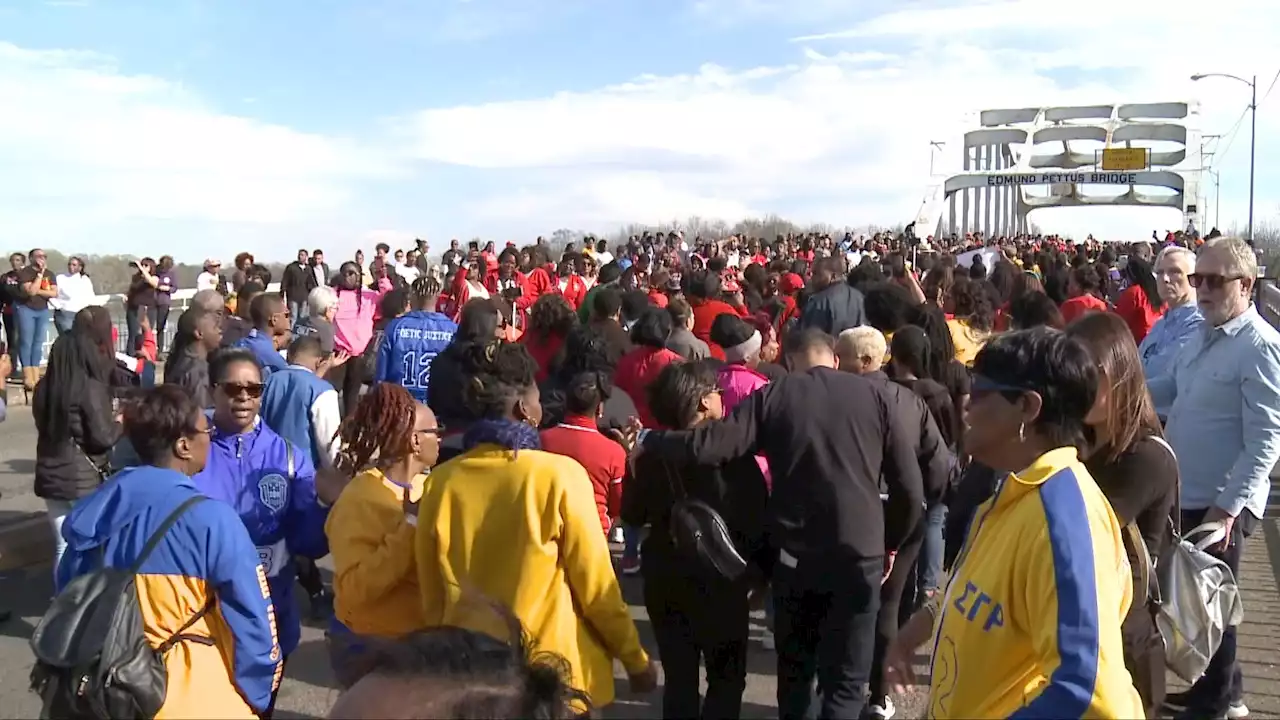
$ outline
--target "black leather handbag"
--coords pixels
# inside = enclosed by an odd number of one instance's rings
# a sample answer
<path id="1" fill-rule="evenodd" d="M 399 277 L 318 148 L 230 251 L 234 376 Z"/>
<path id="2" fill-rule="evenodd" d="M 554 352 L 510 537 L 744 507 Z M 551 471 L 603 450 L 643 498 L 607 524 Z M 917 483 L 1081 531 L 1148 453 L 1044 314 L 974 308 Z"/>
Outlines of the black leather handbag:
<path id="1" fill-rule="evenodd" d="M 734 542 L 725 521 L 717 511 L 705 502 L 689 497 L 678 475 L 664 462 L 673 494 L 674 502 L 670 515 L 669 533 L 674 547 L 692 560 L 709 575 L 731 581 L 741 578 L 746 571 L 747 563 Z"/>

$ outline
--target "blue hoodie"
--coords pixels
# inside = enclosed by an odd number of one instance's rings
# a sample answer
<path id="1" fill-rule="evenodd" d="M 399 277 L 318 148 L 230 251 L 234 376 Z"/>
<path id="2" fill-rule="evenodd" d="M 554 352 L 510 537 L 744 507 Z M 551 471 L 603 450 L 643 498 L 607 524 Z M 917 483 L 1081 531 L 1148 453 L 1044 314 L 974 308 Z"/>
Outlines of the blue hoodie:
<path id="1" fill-rule="evenodd" d="M 418 310 L 407 313 L 391 321 L 385 327 L 381 343 L 378 348 L 373 383 L 388 382 L 403 385 L 421 403 L 427 403 L 431 364 L 435 358 L 447 348 L 457 331 L 457 325 L 441 313 Z"/>
<path id="2" fill-rule="evenodd" d="M 217 599 L 210 613 L 186 631 L 193 636 L 212 638 L 214 646 L 185 641 L 164 657 L 168 671 L 168 689 L 161 717 L 249 717 L 266 709 L 280 681 L 283 655 L 275 634 L 276 622 L 271 598 L 252 541 L 236 514 L 221 503 L 206 501 L 192 506 L 182 515 L 141 568 L 136 580 L 145 627 L 152 642 L 171 636 L 206 604 L 211 591 Z M 143 466 L 120 471 L 92 494 L 78 502 L 64 522 L 61 531 L 68 545 L 55 577 L 59 590 L 73 579 L 97 569 L 103 561 L 111 567 L 129 567 L 163 520 L 184 501 L 199 493 L 191 479 L 174 470 Z"/>
<path id="3" fill-rule="evenodd" d="M 201 492 L 232 507 L 248 530 L 269 583 L 279 628 L 281 650 L 286 657 L 296 648 L 300 638 L 301 622 L 293 596 L 296 573 L 292 560 L 295 555 L 318 559 L 329 553 L 324 528 L 329 509 L 320 505 L 315 490 L 315 471 L 308 452 L 292 445 L 259 420 L 243 434 L 224 434 L 214 429 L 206 468 L 192 479 Z M 293 463 L 293 472 L 289 473 L 290 455 Z"/>

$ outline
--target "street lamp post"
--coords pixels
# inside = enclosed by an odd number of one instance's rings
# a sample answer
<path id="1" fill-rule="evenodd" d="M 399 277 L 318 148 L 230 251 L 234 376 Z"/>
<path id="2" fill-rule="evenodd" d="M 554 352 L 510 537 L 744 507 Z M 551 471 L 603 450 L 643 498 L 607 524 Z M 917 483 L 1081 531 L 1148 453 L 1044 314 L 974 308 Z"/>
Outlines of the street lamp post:
<path id="1" fill-rule="evenodd" d="M 943 141 L 930 141 L 931 150 L 930 151 L 930 178 L 932 178 L 934 174 L 934 150 L 941 152 L 946 143 Z"/>
<path id="2" fill-rule="evenodd" d="M 1210 168 L 1209 172 L 1213 180 L 1215 188 L 1215 207 L 1213 228 L 1219 227 L 1220 217 L 1220 173 Z"/>
<path id="3" fill-rule="evenodd" d="M 1251 118 L 1249 189 L 1248 234 L 1247 242 L 1252 247 L 1254 243 L 1253 223 L 1254 213 L 1254 191 L 1256 147 L 1257 78 L 1255 74 L 1250 81 L 1231 74 L 1221 73 L 1204 73 L 1190 76 L 1192 81 L 1213 77 L 1221 77 L 1231 79 L 1248 85 L 1251 89 L 1251 99 L 1249 107 Z"/>

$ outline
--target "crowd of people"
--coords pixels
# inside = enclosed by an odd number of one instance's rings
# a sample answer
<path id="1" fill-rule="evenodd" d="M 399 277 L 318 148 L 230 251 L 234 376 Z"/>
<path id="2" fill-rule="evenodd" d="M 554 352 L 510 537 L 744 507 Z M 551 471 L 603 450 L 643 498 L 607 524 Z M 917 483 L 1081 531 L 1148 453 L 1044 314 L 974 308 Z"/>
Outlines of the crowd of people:
<path id="1" fill-rule="evenodd" d="M 1280 335 L 1251 306 L 1258 261 L 1249 245 L 1226 236 L 1123 244 L 1048 237 L 923 239 L 905 235 L 687 238 L 675 232 L 563 247 L 452 243 L 437 257 L 423 240 L 401 253 L 384 244 L 331 270 L 322 251 L 300 250 L 270 293 L 271 273 L 244 252 L 229 279 L 211 259 L 168 351 L 161 385 L 114 351 L 109 315 L 94 305 L 76 310 L 31 383 L 37 432 L 36 494 L 46 499 L 58 553 L 57 587 L 67 588 L 105 562 L 137 569 L 148 638 L 164 646 L 169 685 L 161 717 L 269 717 L 303 620 L 293 589 L 304 588 L 313 617 L 326 623 L 340 717 L 582 717 L 613 702 L 615 660 L 638 693 L 657 689 L 653 652 L 663 665 L 662 716 L 732 718 L 742 713 L 752 608 L 765 608 L 765 647 L 775 653 L 779 717 L 893 718 L 917 650 L 930 652 L 929 717 L 1155 717 L 1164 707 L 1192 719 L 1248 716 L 1233 627 L 1228 627 L 1205 675 L 1186 693 L 1167 693 L 1156 601 L 1135 584 L 1142 557 L 1163 558 L 1182 529 L 1219 522 L 1226 537 L 1208 550 L 1238 574 L 1243 546 L 1262 518 L 1280 445 Z M 37 250 L 19 276 L 17 341 L 66 281 L 48 277 Z M 167 322 L 155 297 L 173 289 L 164 265 L 140 261 L 137 346 Z M 638 575 L 657 645 L 646 648 L 623 599 L 620 576 Z M 325 588 L 313 562 L 332 555 L 333 588 Z M 140 548 L 166 527 L 153 555 Z M 59 675 L 40 676 L 46 698 Z M 18 363 L 39 362 L 23 344 Z M 608 542 L 623 545 L 616 568 Z"/>

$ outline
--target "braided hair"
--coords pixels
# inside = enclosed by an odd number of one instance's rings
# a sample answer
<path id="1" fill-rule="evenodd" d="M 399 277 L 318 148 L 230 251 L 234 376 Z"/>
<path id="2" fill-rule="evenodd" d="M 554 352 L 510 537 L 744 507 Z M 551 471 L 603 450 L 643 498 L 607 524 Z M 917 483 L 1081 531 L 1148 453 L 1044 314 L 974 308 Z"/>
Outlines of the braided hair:
<path id="1" fill-rule="evenodd" d="M 537 364 L 522 344 L 495 341 L 476 346 L 470 351 L 464 374 L 472 376 L 464 394 L 465 402 L 476 417 L 483 419 L 499 419 L 505 417 L 519 394 L 536 384 Z"/>
<path id="2" fill-rule="evenodd" d="M 384 382 L 376 385 L 360 399 L 354 411 L 340 423 L 336 436 L 341 445 L 335 465 L 340 472 L 353 474 L 368 466 L 375 456 L 379 464 L 385 466 L 407 457 L 411 452 L 411 441 L 415 425 L 416 401 L 402 385 Z"/>
<path id="3" fill-rule="evenodd" d="M 432 274 L 424 274 L 413 282 L 410 288 L 410 301 L 413 308 L 431 311 L 435 310 L 435 300 L 443 290 L 442 282 Z"/>

